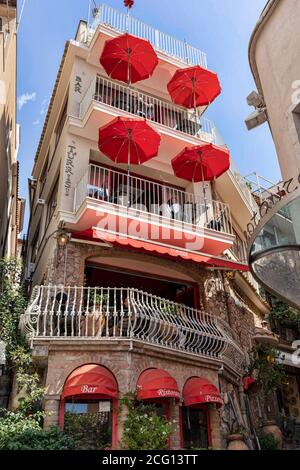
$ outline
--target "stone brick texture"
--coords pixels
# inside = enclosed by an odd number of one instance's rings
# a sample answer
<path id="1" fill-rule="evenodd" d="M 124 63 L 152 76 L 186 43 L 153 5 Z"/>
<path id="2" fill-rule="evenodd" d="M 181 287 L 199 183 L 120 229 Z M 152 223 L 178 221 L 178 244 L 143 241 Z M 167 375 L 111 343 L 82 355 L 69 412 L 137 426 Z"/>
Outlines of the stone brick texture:
<path id="1" fill-rule="evenodd" d="M 153 347 L 131 348 L 117 342 L 110 344 L 95 342 L 82 339 L 68 344 L 67 337 L 65 342 L 59 344 L 52 340 L 49 347 L 46 381 L 47 395 L 45 399 L 45 409 L 52 414 L 44 420 L 46 426 L 58 423 L 59 398 L 68 375 L 74 370 L 84 364 L 91 363 L 105 366 L 116 376 L 121 396 L 135 390 L 139 375 L 148 368 L 161 368 L 167 370 L 177 381 L 180 392 L 187 379 L 194 376 L 204 377 L 216 385 L 224 394 L 229 385 L 239 390 L 241 376 L 220 371 L 220 365 L 203 359 L 180 357 L 180 353 L 175 355 L 165 350 L 154 351 Z M 220 317 L 227 322 L 235 332 L 241 347 L 246 353 L 251 349 L 254 327 L 263 319 L 263 315 L 242 292 L 238 292 L 243 304 L 235 302 L 234 285 L 230 275 L 220 271 L 209 271 L 199 266 L 181 261 L 171 261 L 148 254 L 129 253 L 124 249 L 99 248 L 86 244 L 70 242 L 66 250 L 58 249 L 49 257 L 51 261 L 45 271 L 43 280 L 45 284 L 64 284 L 74 286 L 83 286 L 85 281 L 84 276 L 86 260 L 92 257 L 115 257 L 119 259 L 133 257 L 146 263 L 150 261 L 156 265 L 173 269 L 179 279 L 181 273 L 193 278 L 199 289 L 199 306 L 208 313 Z M 211 409 L 210 414 L 213 448 L 226 448 L 225 429 L 221 419 L 223 411 Z M 179 426 L 170 441 L 173 449 L 180 448 Z M 178 405 L 172 408 L 172 419 L 179 423 Z M 121 438 L 120 428 L 117 437 Z"/>

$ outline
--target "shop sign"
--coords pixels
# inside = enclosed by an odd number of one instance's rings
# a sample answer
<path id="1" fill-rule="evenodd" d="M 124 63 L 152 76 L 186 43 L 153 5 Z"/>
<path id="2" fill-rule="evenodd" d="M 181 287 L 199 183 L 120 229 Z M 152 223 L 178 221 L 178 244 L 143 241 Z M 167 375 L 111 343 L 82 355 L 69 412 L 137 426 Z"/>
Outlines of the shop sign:
<path id="1" fill-rule="evenodd" d="M 110 412 L 111 410 L 111 405 L 110 401 L 100 401 L 99 404 L 99 412 Z"/>
<path id="2" fill-rule="evenodd" d="M 97 387 L 95 387 L 87 385 L 83 385 L 81 388 L 81 393 L 84 394 L 92 394 L 96 393 Z"/>
<path id="3" fill-rule="evenodd" d="M 72 140 L 72 144 L 68 145 L 67 155 L 65 167 L 65 185 L 64 183 L 65 189 L 65 196 L 69 196 L 72 186 L 71 177 L 73 176 L 74 172 L 74 160 L 77 155 L 76 146 L 75 142 L 73 141 Z"/>
<path id="4" fill-rule="evenodd" d="M 157 392 L 158 395 L 162 397 L 175 397 L 173 396 L 180 398 L 180 393 L 176 391 L 168 389 L 158 389 Z"/>
<path id="5" fill-rule="evenodd" d="M 279 185 L 278 186 L 276 194 L 269 194 L 267 199 L 258 205 L 258 210 L 253 212 L 253 215 L 250 221 L 247 225 L 247 229 L 244 233 L 247 240 L 249 240 L 253 234 L 260 220 L 264 218 L 270 210 L 274 208 L 283 198 L 290 194 L 294 192 L 299 188 L 300 178 L 300 174 L 296 177 L 290 178 Z"/>
<path id="6" fill-rule="evenodd" d="M 208 402 L 218 403 L 222 403 L 222 399 L 221 401 L 220 397 L 215 396 L 211 395 L 206 395 L 205 397 L 205 401 Z"/>

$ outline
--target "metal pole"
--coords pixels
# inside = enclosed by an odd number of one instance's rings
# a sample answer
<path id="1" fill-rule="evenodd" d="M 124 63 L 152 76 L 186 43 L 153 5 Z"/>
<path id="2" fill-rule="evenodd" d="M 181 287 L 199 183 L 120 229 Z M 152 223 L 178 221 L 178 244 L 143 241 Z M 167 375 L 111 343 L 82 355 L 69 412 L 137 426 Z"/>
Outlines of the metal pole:
<path id="1" fill-rule="evenodd" d="M 206 217 L 206 221 L 208 224 L 208 218 L 206 198 L 206 191 L 205 184 L 204 173 L 202 160 L 202 156 L 200 156 L 201 174 L 202 181 L 203 187 L 204 204 Z"/>
<path id="2" fill-rule="evenodd" d="M 130 14 L 130 6 L 128 6 L 127 11 L 126 26 L 126 30 L 127 34 L 129 32 L 129 28 Z"/>
<path id="3" fill-rule="evenodd" d="M 187 64 L 189 64 L 188 51 L 188 47 L 186 39 L 184 39 L 184 43 L 185 51 L 186 60 Z"/>

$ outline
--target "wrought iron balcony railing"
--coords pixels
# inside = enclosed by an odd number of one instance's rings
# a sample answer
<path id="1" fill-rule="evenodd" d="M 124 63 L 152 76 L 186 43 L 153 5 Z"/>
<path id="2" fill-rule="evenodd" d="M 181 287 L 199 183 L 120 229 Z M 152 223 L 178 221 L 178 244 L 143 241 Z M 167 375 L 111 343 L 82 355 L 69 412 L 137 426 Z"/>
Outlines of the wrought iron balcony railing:
<path id="1" fill-rule="evenodd" d="M 175 350 L 215 359 L 225 362 L 236 371 L 240 371 L 244 360 L 244 355 L 237 342 L 235 334 L 228 324 L 221 319 L 195 309 L 132 288 L 106 288 L 47 286 L 35 286 L 29 306 L 23 315 L 20 324 L 22 330 L 30 340 L 42 338 L 52 340 L 62 338 L 87 338 L 101 340 L 116 340 L 129 339 L 152 344 Z"/>
<path id="2" fill-rule="evenodd" d="M 199 65 L 207 69 L 207 57 L 205 53 L 198 49 L 188 44 L 184 41 L 179 40 L 169 35 L 164 33 L 153 27 L 148 25 L 137 19 L 119 11 L 104 4 L 99 7 L 98 12 L 89 28 L 89 33 L 88 37 L 83 37 L 82 42 L 90 42 L 98 26 L 101 25 L 108 27 L 120 33 L 124 33 L 127 32 L 133 35 L 150 41 L 150 42 L 157 51 L 164 53 L 181 61 L 187 64 L 194 65 Z"/>
<path id="3" fill-rule="evenodd" d="M 113 204 L 131 211 L 135 211 L 146 216 L 154 222 L 178 224 L 184 229 L 190 226 L 201 229 L 206 228 L 231 235 L 233 233 L 229 206 L 225 203 L 207 198 L 206 200 L 201 196 L 186 192 L 171 186 L 165 185 L 100 166 L 90 164 L 86 172 L 75 189 L 74 208 L 75 213 L 88 197 L 111 205 Z"/>
<path id="4" fill-rule="evenodd" d="M 134 88 L 130 88 L 110 79 L 97 75 L 92 81 L 83 98 L 80 104 L 78 118 L 83 119 L 92 103 L 99 103 L 109 106 L 138 117 L 144 118 L 150 121 L 164 126 L 175 131 L 195 137 L 202 141 L 215 143 L 216 139 L 216 134 L 214 124 L 209 120 L 203 117 L 195 117 L 194 112 L 173 104 L 167 101 L 159 99 L 151 95 L 141 92 Z"/>

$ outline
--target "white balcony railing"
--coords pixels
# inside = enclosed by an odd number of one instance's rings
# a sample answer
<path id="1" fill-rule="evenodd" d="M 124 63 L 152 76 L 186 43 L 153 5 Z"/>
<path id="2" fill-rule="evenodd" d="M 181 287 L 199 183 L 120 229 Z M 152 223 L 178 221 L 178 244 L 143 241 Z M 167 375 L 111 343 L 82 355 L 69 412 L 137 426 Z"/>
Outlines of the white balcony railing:
<path id="1" fill-rule="evenodd" d="M 88 338 L 102 340 L 128 339 L 135 340 L 202 356 L 218 359 L 225 362 L 239 372 L 244 359 L 244 355 L 238 344 L 236 335 L 226 322 L 204 312 L 135 289 L 125 288 L 104 288 L 49 286 L 36 286 L 33 291 L 32 297 L 28 308 L 22 317 L 20 325 L 23 332 L 31 339 L 44 338 L 52 339 L 65 338 Z"/>
<path id="2" fill-rule="evenodd" d="M 118 171 L 96 165 L 90 164 L 86 172 L 78 184 L 75 190 L 74 210 L 76 213 L 87 198 L 100 201 L 105 204 L 114 205 L 146 215 L 148 219 L 150 214 L 153 222 L 157 220 L 166 223 L 170 222 L 186 228 L 190 225 L 196 228 L 205 228 L 232 235 L 232 229 L 230 209 L 227 204 L 207 198 L 206 200 L 201 196 L 186 192 L 171 186 L 165 185 Z"/>
<path id="3" fill-rule="evenodd" d="M 196 48 L 191 46 L 184 41 L 179 40 L 152 27 L 133 17 L 128 17 L 126 13 L 124 13 L 104 4 L 99 7 L 99 10 L 90 27 L 88 39 L 90 41 L 99 25 L 103 25 L 121 33 L 127 32 L 133 35 L 150 41 L 150 42 L 156 50 L 162 52 L 187 64 L 194 65 L 199 65 L 207 69 L 207 58 L 205 53 Z"/>
<path id="4" fill-rule="evenodd" d="M 134 88 L 129 88 L 119 83 L 98 75 L 93 79 L 80 104 L 78 118 L 83 119 L 92 103 L 100 103 L 151 121 L 167 127 L 171 129 L 197 138 L 202 141 L 215 143 L 215 127 L 213 122 L 203 117 L 195 117 L 194 112 L 189 111 L 184 108 L 163 100 L 157 98 L 151 95 L 143 93 Z"/>
<path id="5" fill-rule="evenodd" d="M 230 173 L 234 176 L 236 182 L 240 188 L 241 191 L 246 199 L 249 206 L 253 212 L 257 210 L 258 208 L 250 188 L 247 183 L 245 179 L 241 174 L 237 166 L 233 160 L 231 159 Z"/>

